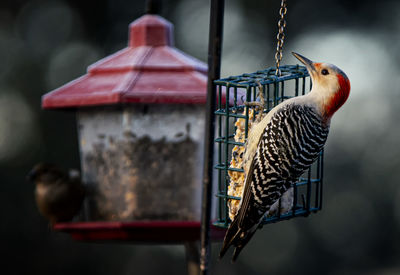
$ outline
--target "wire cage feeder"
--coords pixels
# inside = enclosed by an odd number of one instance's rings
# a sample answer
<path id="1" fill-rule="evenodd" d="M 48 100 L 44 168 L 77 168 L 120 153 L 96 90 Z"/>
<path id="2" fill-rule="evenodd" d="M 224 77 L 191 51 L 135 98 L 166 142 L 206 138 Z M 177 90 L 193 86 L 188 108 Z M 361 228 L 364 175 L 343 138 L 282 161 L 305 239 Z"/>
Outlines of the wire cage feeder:
<path id="1" fill-rule="evenodd" d="M 297 65 L 280 66 L 281 76 L 275 76 L 276 68 L 272 67 L 264 70 L 221 79 L 214 81 L 217 93 L 216 116 L 216 133 L 215 144 L 217 151 L 215 168 L 217 173 L 218 189 L 217 193 L 218 203 L 217 219 L 213 224 L 218 227 L 227 228 L 230 222 L 228 203 L 236 201 L 237 205 L 241 197 L 231 195 L 229 191 L 229 185 L 232 180 L 232 176 L 245 176 L 243 167 L 233 167 L 232 159 L 244 151 L 245 141 L 257 113 L 257 109 L 244 103 L 257 101 L 258 89 L 261 84 L 264 95 L 264 112 L 268 113 L 272 108 L 288 98 L 306 94 L 311 88 L 311 82 L 306 67 Z M 262 224 L 272 223 L 300 216 L 307 216 L 322 209 L 323 169 L 323 151 L 318 158 L 293 187 L 293 204 L 290 211 L 281 214 L 280 200 L 278 203 L 279 211 L 272 215 L 265 216 Z M 244 130 L 244 138 L 239 140 L 235 134 L 239 122 Z"/>

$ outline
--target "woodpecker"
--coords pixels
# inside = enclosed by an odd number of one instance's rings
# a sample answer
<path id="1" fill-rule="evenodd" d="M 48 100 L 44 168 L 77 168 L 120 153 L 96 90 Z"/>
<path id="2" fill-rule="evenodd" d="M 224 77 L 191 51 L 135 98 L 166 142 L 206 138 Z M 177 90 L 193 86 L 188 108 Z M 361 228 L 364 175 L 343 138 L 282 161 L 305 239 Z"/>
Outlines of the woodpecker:
<path id="1" fill-rule="evenodd" d="M 327 139 L 332 116 L 346 101 L 350 92 L 350 81 L 344 72 L 334 65 L 326 63 L 316 63 L 301 55 L 293 52 L 294 56 L 305 65 L 311 77 L 312 89 L 308 94 L 288 99 L 275 107 L 256 125 L 251 128 L 246 143 L 246 150 L 244 154 L 244 160 L 245 182 L 238 212 L 231 223 L 226 233 L 219 257 L 222 258 L 230 246 L 235 246 L 232 262 L 236 260 L 240 252 L 255 233 L 263 218 L 276 204 L 280 198 L 290 197 L 294 185 L 305 170 L 309 168 L 319 155 Z"/>
<path id="2" fill-rule="evenodd" d="M 54 165 L 49 164 L 39 163 L 33 167 L 27 176 L 28 180 L 33 182 L 36 184 L 35 193 L 36 202 L 40 213 L 50 221 L 50 225 L 53 225 L 57 222 L 69 221 L 77 214 L 81 207 L 84 197 L 84 188 L 79 178 L 79 172 L 76 170 L 70 170 L 68 174 Z"/>

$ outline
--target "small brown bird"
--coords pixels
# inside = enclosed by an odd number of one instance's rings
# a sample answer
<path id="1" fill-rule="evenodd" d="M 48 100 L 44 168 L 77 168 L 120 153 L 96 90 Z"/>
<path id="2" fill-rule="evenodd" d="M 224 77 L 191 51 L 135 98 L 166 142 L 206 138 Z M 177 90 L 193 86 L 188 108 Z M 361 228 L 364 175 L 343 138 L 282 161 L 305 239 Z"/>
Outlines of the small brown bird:
<path id="1" fill-rule="evenodd" d="M 78 213 L 81 208 L 85 193 L 84 188 L 80 180 L 79 172 L 75 170 L 70 170 L 69 175 L 57 167 L 51 164 L 39 163 L 30 171 L 27 177 L 28 180 L 36 184 L 35 195 L 37 205 L 40 213 L 49 220 L 51 225 L 53 225 L 57 222 L 70 221 Z"/>

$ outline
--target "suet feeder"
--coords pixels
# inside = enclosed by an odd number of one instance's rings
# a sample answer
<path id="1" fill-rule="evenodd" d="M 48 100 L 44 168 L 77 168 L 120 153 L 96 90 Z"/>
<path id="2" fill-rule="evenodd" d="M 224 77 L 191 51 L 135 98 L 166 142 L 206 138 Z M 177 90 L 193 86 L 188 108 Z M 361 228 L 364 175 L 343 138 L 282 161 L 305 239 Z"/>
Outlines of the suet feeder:
<path id="1" fill-rule="evenodd" d="M 173 47 L 173 25 L 158 15 L 145 15 L 130 24 L 128 47 L 89 66 L 87 74 L 43 96 L 42 105 L 43 109 L 76 109 L 81 162 L 82 179 L 88 191 L 81 221 L 56 225 L 56 229 L 71 232 L 76 239 L 85 240 L 114 239 L 144 241 L 169 242 L 192 241 L 200 238 L 200 219 L 205 110 L 207 78 L 207 65 Z"/>
<path id="2" fill-rule="evenodd" d="M 215 143 L 217 148 L 217 163 L 215 167 L 217 171 L 218 191 L 216 195 L 219 199 L 218 206 L 217 220 L 214 225 L 224 228 L 228 227 L 231 219 L 238 207 L 241 193 L 233 189 L 244 183 L 244 170 L 241 164 L 246 138 L 258 111 L 244 102 L 254 102 L 258 100 L 258 90 L 264 91 L 264 109 L 266 113 L 282 101 L 292 97 L 304 94 L 309 91 L 311 84 L 306 67 L 295 65 L 280 66 L 281 76 L 276 76 L 276 68 L 269 68 L 261 71 L 220 79 L 213 82 L 217 88 L 217 98 L 221 98 L 222 93 L 226 93 L 226 98 L 233 98 L 233 105 L 222 100 L 218 100 L 215 113 L 217 126 Z M 263 224 L 276 222 L 300 216 L 306 216 L 321 209 L 322 203 L 323 152 L 316 161 L 301 177 L 294 187 L 294 201 L 291 210 L 285 213 L 278 211 L 273 215 L 264 218 Z"/>

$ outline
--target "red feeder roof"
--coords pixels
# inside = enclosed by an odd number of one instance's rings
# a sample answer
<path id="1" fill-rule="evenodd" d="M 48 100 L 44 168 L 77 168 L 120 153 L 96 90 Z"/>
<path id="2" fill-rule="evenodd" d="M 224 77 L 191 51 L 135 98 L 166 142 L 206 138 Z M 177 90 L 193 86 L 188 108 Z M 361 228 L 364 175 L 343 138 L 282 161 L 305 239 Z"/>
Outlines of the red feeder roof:
<path id="1" fill-rule="evenodd" d="M 130 24 L 130 35 L 128 47 L 89 66 L 87 74 L 56 89 L 42 97 L 42 107 L 46 109 L 53 108 L 64 108 L 100 105 L 109 105 L 123 103 L 152 103 L 205 104 L 207 89 L 207 66 L 202 62 L 185 54 L 172 46 L 173 25 L 162 17 L 155 15 L 145 15 Z"/>

